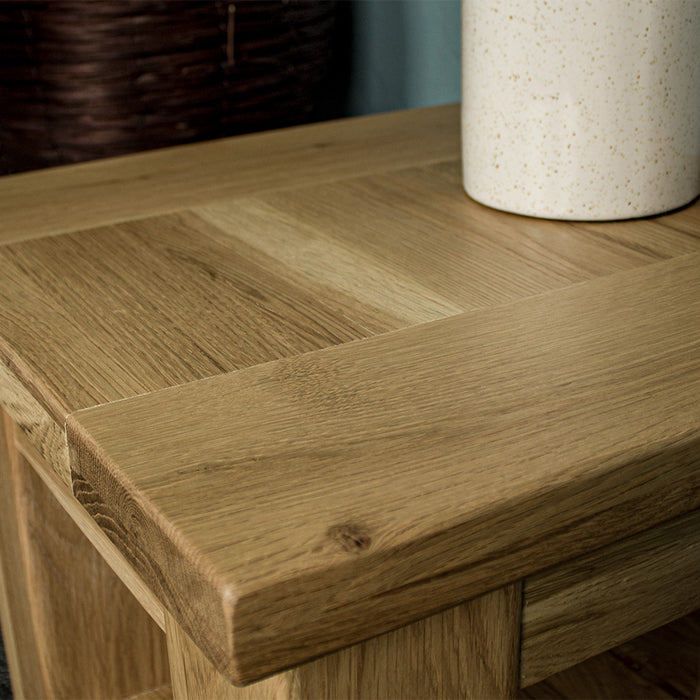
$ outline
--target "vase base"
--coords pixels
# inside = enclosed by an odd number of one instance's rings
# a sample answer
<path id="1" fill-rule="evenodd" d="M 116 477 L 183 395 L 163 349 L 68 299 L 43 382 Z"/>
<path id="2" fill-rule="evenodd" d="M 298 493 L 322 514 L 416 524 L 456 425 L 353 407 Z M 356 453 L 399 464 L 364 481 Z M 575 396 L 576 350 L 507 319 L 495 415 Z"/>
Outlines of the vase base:
<path id="1" fill-rule="evenodd" d="M 691 196 L 679 199 L 671 203 L 644 209 L 625 210 L 617 209 L 594 211 L 578 211 L 574 208 L 558 210 L 554 208 L 544 207 L 542 208 L 515 203 L 511 204 L 495 201 L 487 197 L 483 197 L 476 193 L 471 192 L 465 187 L 465 192 L 469 198 L 484 206 L 504 212 L 527 217 L 561 221 L 584 222 L 604 222 L 629 220 L 645 218 L 667 214 L 684 208 L 693 203 L 700 197 L 700 193 L 695 193 Z"/>

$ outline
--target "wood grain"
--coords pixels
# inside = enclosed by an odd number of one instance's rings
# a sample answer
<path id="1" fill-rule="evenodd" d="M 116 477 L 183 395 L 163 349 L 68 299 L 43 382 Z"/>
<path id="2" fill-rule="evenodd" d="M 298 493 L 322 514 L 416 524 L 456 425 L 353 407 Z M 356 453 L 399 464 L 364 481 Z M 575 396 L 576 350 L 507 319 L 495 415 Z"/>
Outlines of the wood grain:
<path id="1" fill-rule="evenodd" d="M 3 282 L 0 293 L 0 354 L 60 426 L 68 413 L 79 408 L 108 402 L 263 362 L 373 335 L 402 325 L 389 314 L 327 288 L 300 280 L 293 270 L 257 254 L 243 243 L 207 236 L 208 224 L 180 214 L 149 221 L 130 222 L 114 227 L 0 247 Z"/>
<path id="2" fill-rule="evenodd" d="M 700 255 L 691 255 L 490 309 L 465 314 L 371 339 L 75 413 L 67 420 L 75 494 L 217 668 L 238 682 L 249 681 L 432 613 L 443 607 L 699 507 L 700 413 Z"/>
<path id="3" fill-rule="evenodd" d="M 0 360 L 0 404 L 21 432 L 39 453 L 45 462 L 68 488 L 71 484 L 68 451 L 63 421 L 57 422 L 32 394 L 30 390 L 18 377 L 22 373 L 12 371 Z M 36 390 L 37 395 L 41 395 L 40 391 Z"/>
<path id="4" fill-rule="evenodd" d="M 520 619 L 520 584 L 513 584 L 419 621 L 242 688 L 232 685 L 214 669 L 202 653 L 171 617 L 166 622 L 175 700 L 217 698 L 235 700 L 333 700 L 340 698 L 347 700 L 413 698 L 513 698 L 517 689 Z"/>
<path id="5" fill-rule="evenodd" d="M 697 664 L 700 647 L 700 611 L 680 619 L 550 677 L 530 687 L 520 690 L 517 697 L 544 700 L 548 698 L 565 698 L 587 700 L 602 700 L 606 698 L 633 700 L 655 700 L 666 697 L 683 698 L 693 698 L 699 678 Z"/>
<path id="6" fill-rule="evenodd" d="M 0 248 L 3 284 L 0 288 L 0 359 L 9 373 L 3 400 L 10 411 L 14 401 L 28 416 L 43 456 L 56 464 L 64 480 L 68 478 L 64 448 L 56 442 L 51 417 L 61 430 L 66 415 L 75 410 L 358 339 L 522 297 L 694 251 L 700 251 L 700 240 L 680 224 L 695 215 L 691 206 L 680 220 L 677 214 L 637 224 L 636 239 L 626 225 L 594 227 L 528 219 L 488 209 L 467 198 L 462 191 L 458 163 L 452 161 L 249 198 L 230 199 L 195 209 Z M 46 433 L 61 452 L 55 458 L 40 445 Z"/>
<path id="7" fill-rule="evenodd" d="M 5 651 L 11 680 L 13 695 L 19 698 L 36 698 L 47 697 L 48 689 L 46 681 L 41 671 L 39 644 L 31 618 L 29 592 L 30 585 L 21 535 L 25 514 L 17 495 L 19 459 L 14 443 L 14 426 L 7 414 L 0 409 L 0 620 Z"/>
<path id="8" fill-rule="evenodd" d="M 456 157 L 459 153 L 459 104 L 364 117 L 213 141 L 0 178 L 0 244 L 173 211 L 223 198 L 321 182 Z"/>
<path id="9" fill-rule="evenodd" d="M 681 697 L 672 693 L 666 688 L 651 683 L 617 660 L 612 653 L 594 657 L 584 663 L 557 674 L 543 682 L 521 691 L 519 698 L 533 698 L 533 700 L 542 700 L 570 698 L 574 700 L 662 700 Z"/>
<path id="10" fill-rule="evenodd" d="M 526 579 L 524 591 L 523 634 L 521 665 L 521 686 L 525 687 L 692 611 L 700 607 L 700 510 L 689 514 L 589 554 L 563 563 Z"/>
<path id="11" fill-rule="evenodd" d="M 424 322 L 466 310 L 489 306 L 682 254 L 700 252 L 700 237 L 667 226 L 665 218 L 624 224 L 589 225 L 539 220 L 507 214 L 482 206 L 463 194 L 460 162 L 455 160 L 304 188 L 274 192 L 257 197 L 219 202 L 192 210 L 223 233 L 242 241 L 330 288 L 339 288 L 354 298 L 391 312 L 407 323 Z M 693 214 L 689 208 L 683 220 Z"/>
<path id="12" fill-rule="evenodd" d="M 161 632 L 54 500 L 31 468 L 25 461 L 26 480 L 23 485 L 23 498 L 27 506 L 27 544 L 31 543 L 27 558 L 31 610 L 36 634 L 40 642 L 41 664 L 50 697 L 71 699 L 78 698 L 111 698 L 131 695 L 144 689 L 162 685 L 168 681 L 167 657 Z"/>
<path id="13" fill-rule="evenodd" d="M 587 700 L 602 700 L 606 698 L 633 700 L 655 700 L 662 697 L 693 698 L 700 681 L 698 662 L 700 647 L 700 610 L 693 614 L 646 634 L 576 666 L 556 674 L 545 681 L 518 691 L 517 698 Z M 285 695 L 276 694 L 278 689 L 285 690 L 285 680 L 292 671 L 243 688 L 233 687 L 224 682 L 223 690 L 209 697 L 226 698 L 226 693 L 233 694 L 236 700 L 275 700 Z M 169 687 L 164 687 L 161 694 L 137 696 L 129 700 L 168 700 L 173 697 Z M 187 638 L 190 663 L 198 663 L 203 657 Z M 216 673 L 209 665 L 207 673 Z"/>
<path id="14" fill-rule="evenodd" d="M 119 551 L 75 498 L 72 492 L 57 477 L 23 434 L 16 429 L 15 444 L 17 451 L 32 467 L 56 500 L 107 564 L 158 626 L 165 631 L 165 618 L 162 606 Z"/>
<path id="15" fill-rule="evenodd" d="M 13 494 L 14 506 L 9 512 L 13 517 L 9 534 L 3 533 L 3 539 L 15 534 L 14 557 L 6 559 L 7 546 L 3 552 L 3 566 L 13 567 L 9 582 L 14 591 L 7 611 L 3 611 L 3 630 L 7 619 L 10 633 L 9 658 L 18 696 L 64 698 L 109 698 L 129 696 L 145 689 L 163 685 L 169 680 L 164 636 L 84 537 L 21 454 L 16 450 L 10 474 L 3 474 L 3 491 Z M 43 469 L 58 489 L 64 487 L 49 469 Z M 5 430 L 12 433 L 15 429 L 6 418 Z"/>
<path id="16" fill-rule="evenodd" d="M 459 175 L 458 106 L 447 106 L 250 136 L 0 179 L 0 244 L 0 290 L 0 401 L 65 484 L 71 479 L 63 427 L 68 413 L 194 381 L 195 385 L 130 403 L 105 408 L 91 428 L 72 418 L 79 468 L 74 487 L 123 553 L 110 549 L 45 469 L 35 486 L 50 502 L 52 492 L 121 572 L 133 566 L 221 669 L 240 663 L 253 677 L 391 628 L 568 557 L 697 506 L 697 340 L 697 256 L 664 267 L 657 262 L 700 250 L 700 202 L 660 218 L 600 224 L 550 222 L 504 214 L 476 204 L 463 194 Z M 602 296 L 579 295 L 580 288 L 434 325 L 435 320 L 487 307 L 650 264 L 652 268 L 600 287 Z M 312 643 L 292 620 L 289 606 L 322 580 L 306 602 Z M 22 567 L 4 584 L 4 610 L 23 595 Z M 426 327 L 335 351 L 313 352 L 421 323 Z M 216 379 L 210 377 L 309 352 L 303 358 Z M 341 635 L 319 638 L 314 629 L 325 619 L 335 620 Z M 101 443 L 102 417 L 116 420 L 106 446 Z M 162 625 L 161 604 L 140 596 Z M 244 658 L 249 633 L 259 658 Z"/>

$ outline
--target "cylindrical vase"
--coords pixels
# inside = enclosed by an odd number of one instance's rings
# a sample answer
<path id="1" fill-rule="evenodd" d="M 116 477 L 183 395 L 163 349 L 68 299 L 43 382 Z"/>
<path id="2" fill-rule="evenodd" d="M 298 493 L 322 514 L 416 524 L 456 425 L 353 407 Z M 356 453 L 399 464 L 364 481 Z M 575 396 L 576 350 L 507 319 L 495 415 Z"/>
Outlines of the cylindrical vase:
<path id="1" fill-rule="evenodd" d="M 472 198 L 486 205 L 516 213 L 556 219 L 591 220 L 623 219 L 662 213 L 687 204 L 700 194 L 700 0 L 462 0 L 462 134 L 464 189 Z"/>

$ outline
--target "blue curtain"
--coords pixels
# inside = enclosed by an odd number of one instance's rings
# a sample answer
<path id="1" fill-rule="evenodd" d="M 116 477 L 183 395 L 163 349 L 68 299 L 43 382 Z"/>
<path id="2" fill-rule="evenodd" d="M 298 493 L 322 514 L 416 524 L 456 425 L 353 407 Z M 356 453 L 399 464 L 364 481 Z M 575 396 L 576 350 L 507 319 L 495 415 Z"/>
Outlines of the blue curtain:
<path id="1" fill-rule="evenodd" d="M 460 0 L 357 0 L 353 4 L 352 56 L 348 100 L 348 114 L 355 115 L 458 101 L 460 97 Z"/>

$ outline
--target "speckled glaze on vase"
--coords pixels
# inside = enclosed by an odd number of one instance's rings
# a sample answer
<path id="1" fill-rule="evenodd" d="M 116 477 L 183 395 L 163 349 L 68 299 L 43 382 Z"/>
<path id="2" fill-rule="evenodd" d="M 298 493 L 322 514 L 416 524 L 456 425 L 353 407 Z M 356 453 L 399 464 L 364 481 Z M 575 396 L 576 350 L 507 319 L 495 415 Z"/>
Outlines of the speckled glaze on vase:
<path id="1" fill-rule="evenodd" d="M 700 192 L 700 0 L 462 0 L 462 133 L 464 187 L 471 197 L 494 208 L 538 217 L 581 220 L 607 220 L 640 217 L 668 211 L 692 201 Z"/>

